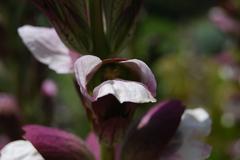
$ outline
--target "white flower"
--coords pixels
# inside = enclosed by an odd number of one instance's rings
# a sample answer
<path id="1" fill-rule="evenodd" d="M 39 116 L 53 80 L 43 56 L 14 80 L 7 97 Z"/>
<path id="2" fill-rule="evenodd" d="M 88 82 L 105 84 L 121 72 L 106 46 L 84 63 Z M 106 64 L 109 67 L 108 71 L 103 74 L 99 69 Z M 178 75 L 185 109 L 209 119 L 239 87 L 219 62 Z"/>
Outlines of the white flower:
<path id="1" fill-rule="evenodd" d="M 96 101 L 100 98 L 109 95 L 113 95 L 117 98 L 120 103 L 129 102 L 137 103 L 156 102 L 154 97 L 156 93 L 156 83 L 155 78 L 149 67 L 145 63 L 141 61 L 136 59 L 128 60 L 112 59 L 102 60 L 95 56 L 86 55 L 88 56 L 83 56 L 78 59 L 75 63 L 75 70 L 76 78 L 80 87 L 81 92 L 84 96 L 92 101 Z M 87 84 L 98 70 L 106 64 L 118 64 L 119 66 L 123 66 L 127 68 L 135 74 L 138 74 L 139 78 L 139 81 L 132 81 L 121 79 L 117 77 L 116 79 L 107 80 L 103 82 L 94 88 L 92 97 L 88 93 Z"/>
<path id="2" fill-rule="evenodd" d="M 19 28 L 18 31 L 19 34 L 24 43 L 27 47 L 32 53 L 35 58 L 42 63 L 48 65 L 50 69 L 51 69 L 61 74 L 72 73 L 73 71 L 73 61 L 71 57 L 72 52 L 63 44 L 55 30 L 55 29 L 51 28 L 41 27 L 36 27 L 28 25 Z"/>
<path id="3" fill-rule="evenodd" d="M 19 140 L 20 141 L 15 141 L 8 144 L 1 150 L 1 153 L 0 160 L 44 160 L 44 159 L 40 154 L 29 141 Z"/>
<path id="4" fill-rule="evenodd" d="M 182 119 L 179 127 L 177 133 L 170 143 L 167 149 L 170 149 L 176 147 L 176 143 L 178 145 L 177 149 L 173 152 L 170 152 L 166 151 L 166 155 L 164 155 L 162 159 L 160 157 L 160 160 L 204 160 L 208 158 L 211 152 L 211 147 L 208 145 L 202 142 L 202 139 L 207 136 L 208 136 L 211 130 L 211 120 L 208 114 L 205 110 L 201 108 L 196 108 L 198 109 L 189 109 L 185 111 L 182 117 Z"/>

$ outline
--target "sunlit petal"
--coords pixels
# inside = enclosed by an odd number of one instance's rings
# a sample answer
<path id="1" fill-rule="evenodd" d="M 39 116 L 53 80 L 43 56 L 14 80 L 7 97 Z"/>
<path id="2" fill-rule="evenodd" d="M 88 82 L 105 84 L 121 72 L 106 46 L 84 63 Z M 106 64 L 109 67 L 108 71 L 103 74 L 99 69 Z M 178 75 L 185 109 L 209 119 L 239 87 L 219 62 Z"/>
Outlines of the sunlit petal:
<path id="1" fill-rule="evenodd" d="M 119 101 L 121 103 L 125 102 L 140 103 L 152 102 L 156 102 L 155 98 L 152 95 L 147 88 L 140 83 L 132 81 L 116 80 L 108 80 L 110 81 L 106 81 L 94 89 L 93 94 L 95 98 L 96 96 L 96 100 L 104 96 L 111 94 L 115 96 Z"/>
<path id="2" fill-rule="evenodd" d="M 53 28 L 40 27 L 36 27 L 28 25 L 18 28 L 18 32 L 23 41 L 28 48 L 32 53 L 37 60 L 49 66 L 49 68 L 59 73 L 65 74 L 66 73 L 71 73 L 72 71 L 73 63 L 72 65 L 72 60 L 70 56 L 70 52 L 68 48 L 63 44 L 56 32 Z"/>
<path id="3" fill-rule="evenodd" d="M 44 160 L 44 159 L 39 152 L 35 149 L 33 145 L 28 141 L 18 140 L 20 141 L 15 141 L 8 144 L 4 147 L 1 151 L 0 159 L 3 160 Z"/>

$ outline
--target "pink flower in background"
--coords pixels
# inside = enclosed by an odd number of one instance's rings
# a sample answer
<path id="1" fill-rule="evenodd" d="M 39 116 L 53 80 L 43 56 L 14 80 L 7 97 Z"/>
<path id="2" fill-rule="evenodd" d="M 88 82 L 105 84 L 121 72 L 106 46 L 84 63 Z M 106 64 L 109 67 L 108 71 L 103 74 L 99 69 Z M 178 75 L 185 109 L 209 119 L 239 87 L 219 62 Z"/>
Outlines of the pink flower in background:
<path id="1" fill-rule="evenodd" d="M 50 97 L 54 97 L 56 96 L 58 92 L 58 88 L 56 84 L 53 80 L 48 79 L 44 81 L 43 82 L 41 88 L 42 94 L 45 96 Z"/>
<path id="2" fill-rule="evenodd" d="M 210 19 L 218 28 L 224 32 L 229 33 L 234 35 L 238 35 L 240 34 L 239 30 L 240 26 L 240 22 L 229 15 L 228 14 L 225 10 L 219 7 L 216 7 L 211 9 L 209 15 Z"/>

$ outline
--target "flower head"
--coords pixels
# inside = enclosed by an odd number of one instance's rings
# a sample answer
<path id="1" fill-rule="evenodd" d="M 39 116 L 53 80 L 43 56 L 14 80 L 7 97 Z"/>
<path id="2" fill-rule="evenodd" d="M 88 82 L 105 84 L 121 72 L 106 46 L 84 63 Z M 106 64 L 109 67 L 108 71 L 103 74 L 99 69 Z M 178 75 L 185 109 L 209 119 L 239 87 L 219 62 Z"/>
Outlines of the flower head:
<path id="1" fill-rule="evenodd" d="M 83 56 L 76 61 L 75 66 L 75 72 L 77 81 L 80 87 L 81 95 L 83 103 L 87 111 L 89 116 L 93 123 L 95 131 L 103 138 L 107 138 L 110 143 L 113 142 L 117 136 L 119 135 L 115 134 L 120 132 L 116 130 L 121 130 L 127 126 L 131 118 L 137 104 L 141 103 L 154 102 L 156 101 L 154 97 L 156 93 L 156 82 L 153 74 L 146 64 L 140 60 L 112 59 L 102 60 L 97 57 L 93 56 Z M 124 75 L 128 75 L 125 78 Z"/>

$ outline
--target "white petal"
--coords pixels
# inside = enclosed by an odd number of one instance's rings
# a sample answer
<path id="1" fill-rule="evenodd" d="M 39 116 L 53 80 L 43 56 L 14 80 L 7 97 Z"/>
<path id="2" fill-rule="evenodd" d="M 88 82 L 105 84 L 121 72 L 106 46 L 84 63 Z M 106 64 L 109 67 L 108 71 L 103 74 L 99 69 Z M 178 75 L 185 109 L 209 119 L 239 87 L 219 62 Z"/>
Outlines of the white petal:
<path id="1" fill-rule="evenodd" d="M 132 69 L 139 74 L 141 78 L 141 82 L 149 89 L 153 96 L 156 96 L 156 91 L 157 85 L 154 74 L 153 74 L 151 70 L 144 62 L 137 59 L 133 59 L 129 60 L 126 61 L 121 62 L 119 62 L 127 66 L 131 69 Z"/>
<path id="2" fill-rule="evenodd" d="M 40 154 L 29 141 L 18 140 L 20 141 L 15 141 L 8 144 L 1 150 L 1 153 L 0 160 L 44 160 L 44 159 Z"/>
<path id="3" fill-rule="evenodd" d="M 75 73 L 76 78 L 81 90 L 81 92 L 87 96 L 88 96 L 87 90 L 86 87 L 87 83 L 91 76 L 91 72 L 92 73 L 96 70 L 101 66 L 102 60 L 95 56 L 88 55 L 80 57 L 77 61 L 76 61 L 74 65 Z"/>
<path id="4" fill-rule="evenodd" d="M 211 123 L 212 123 L 210 118 L 208 114 L 205 110 L 201 108 L 196 108 L 198 109 L 190 109 L 186 110 L 182 117 L 182 120 L 180 125 L 180 129 L 184 131 L 184 134 L 192 137 L 196 137 L 200 138 L 209 135 L 209 134 L 211 130 Z"/>
<path id="5" fill-rule="evenodd" d="M 156 102 L 155 98 L 152 95 L 147 88 L 140 83 L 132 81 L 116 80 L 108 80 L 96 87 L 93 92 L 93 96 L 97 99 L 110 94 L 114 95 L 119 101 L 121 103 L 128 102 L 137 103 Z"/>
<path id="6" fill-rule="evenodd" d="M 205 160 L 210 157 L 209 156 L 211 152 L 211 147 L 208 145 L 199 141 L 189 141 L 188 143 L 184 143 L 178 150 L 178 151 L 174 153 L 170 153 L 167 155 L 161 157 L 160 160 Z"/>
<path id="7" fill-rule="evenodd" d="M 204 109 L 200 108 L 197 109 L 190 110 L 186 110 L 182 117 L 182 119 L 176 135 L 169 144 L 167 148 L 168 149 L 174 148 L 174 145 L 178 144 L 179 145 L 177 149 L 173 154 L 171 151 L 169 153 L 168 150 L 164 151 L 168 154 L 160 158 L 160 160 L 204 160 L 208 158 L 211 152 L 211 147 L 204 143 L 200 141 L 209 134 L 211 129 L 211 121 L 208 114 Z"/>
<path id="8" fill-rule="evenodd" d="M 58 73 L 66 74 L 67 73 L 71 73 L 73 68 L 72 60 L 69 54 L 69 50 L 62 42 L 56 32 L 53 28 L 40 27 L 36 27 L 28 25 L 21 27 L 17 30 L 24 43 L 32 53 L 37 60 L 49 66 L 49 68 L 57 72 Z"/>

